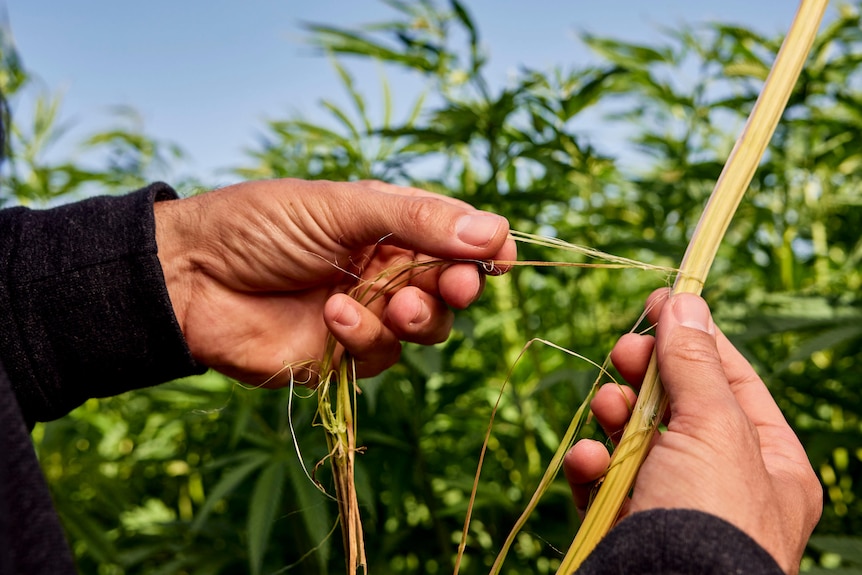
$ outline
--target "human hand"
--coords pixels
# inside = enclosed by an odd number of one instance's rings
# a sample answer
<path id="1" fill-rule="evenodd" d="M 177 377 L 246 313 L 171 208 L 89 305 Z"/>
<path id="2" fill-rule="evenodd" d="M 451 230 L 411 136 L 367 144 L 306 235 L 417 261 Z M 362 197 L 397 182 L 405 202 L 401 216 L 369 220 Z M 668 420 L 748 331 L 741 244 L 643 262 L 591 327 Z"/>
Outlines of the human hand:
<path id="1" fill-rule="evenodd" d="M 822 511 L 822 489 L 801 445 L 760 378 L 730 342 L 715 326 L 704 300 L 688 293 L 667 297 L 666 289 L 652 294 L 647 304 L 651 322 L 657 322 L 656 338 L 632 334 L 623 336 L 612 351 L 612 362 L 629 384 L 640 386 L 654 345 L 662 382 L 670 400 L 667 430 L 657 435 L 639 473 L 623 515 L 656 508 L 684 508 L 702 511 L 722 518 L 749 535 L 774 557 L 785 572 L 796 573 L 807 541 Z M 567 454 L 564 466 L 578 509 L 585 509 L 596 481 L 606 472 L 610 455 L 601 443 L 582 439 Z M 614 442 L 618 441 L 636 397 L 633 390 L 608 383 L 599 390 L 590 405 L 597 419 Z"/>
<path id="2" fill-rule="evenodd" d="M 186 199 L 156 203 L 155 208 L 157 245 L 172 305 L 193 356 L 202 363 L 252 385 L 282 386 L 290 380 L 284 365 L 297 365 L 292 374 L 298 382 L 314 383 L 316 374 L 308 362 L 320 362 L 329 332 L 337 339 L 336 362 L 345 349 L 355 358 L 358 377 L 373 376 L 398 361 L 402 340 L 431 345 L 447 338 L 454 318 L 450 308 L 464 308 L 475 300 L 483 290 L 485 272 L 473 260 L 514 260 L 516 250 L 505 218 L 476 210 L 465 203 L 416 189 L 375 182 L 341 183 L 285 179 L 242 183 Z M 433 258 L 472 260 L 437 266 L 414 266 L 408 283 L 390 288 L 371 287 L 383 293 L 366 306 L 346 294 L 360 281 L 372 280 L 388 267 L 429 261 Z"/>

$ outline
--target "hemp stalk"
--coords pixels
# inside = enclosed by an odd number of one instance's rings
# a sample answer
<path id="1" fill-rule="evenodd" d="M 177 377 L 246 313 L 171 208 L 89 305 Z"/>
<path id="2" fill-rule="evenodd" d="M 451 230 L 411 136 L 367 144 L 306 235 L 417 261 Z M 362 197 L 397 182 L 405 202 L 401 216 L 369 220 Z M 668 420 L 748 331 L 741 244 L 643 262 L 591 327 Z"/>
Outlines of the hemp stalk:
<path id="1" fill-rule="evenodd" d="M 700 293 L 725 232 L 753 176 L 783 112 L 817 34 L 828 0 L 801 0 L 793 22 L 740 137 L 737 141 L 709 199 L 686 252 L 673 288 L 673 293 Z M 637 473 L 647 453 L 652 438 L 667 406 L 667 398 L 659 380 L 657 364 L 653 355 L 632 415 L 621 440 L 613 455 L 607 474 L 572 544 L 562 562 L 558 574 L 573 573 L 615 523 L 622 505 L 633 485 Z"/>

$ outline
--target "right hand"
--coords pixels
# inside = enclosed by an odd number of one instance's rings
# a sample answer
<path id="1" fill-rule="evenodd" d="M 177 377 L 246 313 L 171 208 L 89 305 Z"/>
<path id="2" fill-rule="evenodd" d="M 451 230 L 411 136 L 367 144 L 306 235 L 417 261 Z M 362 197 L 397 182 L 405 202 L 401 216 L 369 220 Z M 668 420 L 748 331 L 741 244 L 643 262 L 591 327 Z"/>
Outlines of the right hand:
<path id="1" fill-rule="evenodd" d="M 630 384 L 640 386 L 654 345 L 657 353 L 661 380 L 669 398 L 669 418 L 666 431 L 657 435 L 637 478 L 623 515 L 656 508 L 681 508 L 699 510 L 724 519 L 749 535 L 773 556 L 786 573 L 796 573 L 807 541 L 822 512 L 822 489 L 803 448 L 760 378 L 741 354 L 715 326 L 704 300 L 691 294 L 668 296 L 665 289 L 652 294 L 647 304 L 651 322 L 657 322 L 656 338 L 633 334 L 622 336 L 611 354 L 614 365 Z M 610 458 L 605 447 L 596 441 L 580 440 L 567 454 L 564 466 L 578 509 L 585 509 L 596 481 L 605 473 Z M 615 442 L 619 440 L 636 396 L 632 390 L 608 383 L 599 390 L 590 405 L 598 421 Z"/>

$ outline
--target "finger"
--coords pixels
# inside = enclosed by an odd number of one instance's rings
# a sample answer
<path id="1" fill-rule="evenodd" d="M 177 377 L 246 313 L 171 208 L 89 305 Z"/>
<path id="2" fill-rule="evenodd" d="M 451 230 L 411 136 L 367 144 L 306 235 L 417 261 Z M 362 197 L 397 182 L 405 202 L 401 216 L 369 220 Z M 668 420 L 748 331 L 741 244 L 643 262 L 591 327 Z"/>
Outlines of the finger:
<path id="1" fill-rule="evenodd" d="M 451 330 L 454 320 L 454 313 L 440 300 L 433 297 L 417 288 L 408 286 L 395 292 L 386 307 L 384 322 L 392 331 L 398 339 L 426 345 L 436 344 L 446 340 Z"/>
<path id="2" fill-rule="evenodd" d="M 628 333 L 620 337 L 611 352 L 611 359 L 614 366 L 628 383 L 636 388 L 640 387 L 647 369 L 652 353 L 655 339 L 651 336 Z"/>
<path id="3" fill-rule="evenodd" d="M 407 196 L 435 198 L 449 203 L 453 205 L 474 209 L 468 202 L 448 196 L 409 186 L 396 185 L 378 180 L 360 180 L 357 183 L 380 192 Z"/>
<path id="4" fill-rule="evenodd" d="M 651 325 L 655 325 L 659 318 L 662 309 L 672 292 L 671 288 L 664 287 L 655 290 L 648 296 L 644 307 L 647 314 L 647 318 Z"/>
<path id="5" fill-rule="evenodd" d="M 722 366 L 715 339 L 716 332 L 707 304 L 697 295 L 683 293 L 670 297 L 662 309 L 657 328 L 656 349 L 661 380 L 667 392 L 674 417 L 671 422 L 681 417 L 693 422 L 705 421 L 712 414 L 721 414 L 725 416 L 738 408 Z"/>
<path id="6" fill-rule="evenodd" d="M 512 266 L 500 262 L 513 262 L 517 260 L 517 250 L 515 242 L 507 233 L 507 238 L 497 253 L 488 258 L 488 261 L 483 261 L 481 268 L 482 273 L 486 275 L 501 275 L 508 272 Z"/>
<path id="7" fill-rule="evenodd" d="M 590 406 L 592 412 L 605 432 L 615 445 L 618 444 L 625 426 L 629 421 L 636 399 L 636 393 L 629 387 L 612 383 L 601 386 L 591 401 Z"/>
<path id="8" fill-rule="evenodd" d="M 740 405 L 755 425 L 786 425 L 786 420 L 766 387 L 751 365 L 720 330 L 713 325 L 711 329 L 716 333 L 716 347 L 721 360 L 721 366 L 731 389 Z M 669 296 L 669 289 L 663 288 L 653 292 L 647 300 L 646 309 L 650 310 L 650 315 L 655 322 Z"/>
<path id="9" fill-rule="evenodd" d="M 460 202 L 454 203 L 441 196 L 413 191 L 406 193 L 381 192 L 379 185 L 373 188 L 356 184 L 327 184 L 335 193 L 322 194 L 319 199 L 330 204 L 323 211 L 327 213 L 350 213 L 350 218 L 330 219 L 322 223 L 334 227 L 333 235 L 346 245 L 357 247 L 377 244 L 380 240 L 435 257 L 447 259 L 495 259 L 500 252 L 510 257 L 514 249 L 514 243 L 509 237 L 509 225 L 505 218 L 495 214 L 478 210 Z"/>
<path id="10" fill-rule="evenodd" d="M 481 294 L 484 288 L 485 280 L 484 274 L 480 274 L 476 264 L 454 264 L 446 267 L 440 274 L 438 288 L 441 296 L 445 302 L 457 309 L 464 309 L 474 302 Z"/>
<path id="11" fill-rule="evenodd" d="M 509 269 L 491 264 L 468 262 L 470 263 L 457 263 L 423 269 L 419 266 L 410 283 L 429 293 L 440 297 L 449 305 L 456 309 L 464 309 L 476 301 L 484 290 L 487 275 L 499 275 Z"/>
<path id="12" fill-rule="evenodd" d="M 345 294 L 336 294 L 328 299 L 324 307 L 324 320 L 328 328 L 335 338 L 354 359 L 357 377 L 369 377 L 377 374 L 397 363 L 400 357 L 401 344 L 398 338 L 380 320 L 378 316 Z"/>
<path id="13" fill-rule="evenodd" d="M 579 515 L 582 519 L 591 499 L 596 482 L 606 473 L 610 460 L 610 456 L 604 445 L 596 440 L 582 439 L 575 444 L 566 454 L 563 462 L 564 472 L 571 489 L 572 493 Z"/>
<path id="14" fill-rule="evenodd" d="M 457 309 L 466 308 L 478 298 L 484 288 L 485 275 L 480 272 L 476 263 L 463 263 L 428 266 L 419 264 L 412 273 L 410 284 L 434 296 L 442 299 L 449 305 Z M 427 258 L 419 256 L 416 261 L 421 262 Z"/>
<path id="15" fill-rule="evenodd" d="M 374 180 L 364 180 L 359 182 L 375 190 L 387 193 L 415 197 L 437 199 L 472 211 L 476 209 L 468 203 L 461 200 L 412 187 L 394 185 L 385 182 Z M 502 249 L 492 258 L 502 262 L 513 261 L 517 260 L 517 251 L 515 242 L 508 238 Z M 507 272 L 511 267 L 504 264 L 496 264 L 492 263 L 482 267 L 483 273 L 490 275 L 499 275 Z"/>

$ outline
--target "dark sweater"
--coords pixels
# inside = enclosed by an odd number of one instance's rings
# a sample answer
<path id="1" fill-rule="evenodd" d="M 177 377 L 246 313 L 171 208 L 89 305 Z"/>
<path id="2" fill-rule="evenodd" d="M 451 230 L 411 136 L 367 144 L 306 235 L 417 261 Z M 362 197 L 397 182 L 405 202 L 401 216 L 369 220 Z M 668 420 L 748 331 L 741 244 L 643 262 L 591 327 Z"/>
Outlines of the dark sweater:
<path id="1" fill-rule="evenodd" d="M 59 418 L 89 398 L 108 396 L 203 371 L 191 356 L 174 317 L 157 254 L 152 203 L 177 197 L 165 184 L 155 184 L 136 193 L 116 198 L 97 198 L 42 212 L 19 207 L 0 211 L 0 575 L 64 575 L 74 573 L 73 561 L 28 434 L 34 422 Z M 618 574 L 782 573 L 770 556 L 745 534 L 715 517 L 696 512 L 660 510 L 638 514 L 620 523 L 589 557 L 578 573 L 593 575 Z"/>
<path id="2" fill-rule="evenodd" d="M 619 523 L 599 544 L 577 571 L 578 575 L 724 575 L 736 574 L 782 575 L 783 571 L 771 556 L 750 537 L 732 525 L 714 516 L 699 511 L 678 509 L 657 509 L 635 514 Z"/>
<path id="3" fill-rule="evenodd" d="M 189 354 L 171 307 L 156 250 L 152 202 L 177 197 L 171 188 L 163 184 L 157 184 L 125 197 L 97 198 L 49 210 L 9 209 L 0 211 L 0 452 L 0 575 L 60 575 L 74 572 L 71 557 L 27 430 L 37 421 L 48 421 L 62 416 L 91 397 L 109 396 L 202 371 Z"/>

